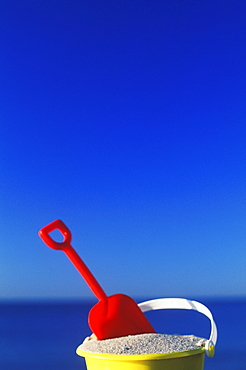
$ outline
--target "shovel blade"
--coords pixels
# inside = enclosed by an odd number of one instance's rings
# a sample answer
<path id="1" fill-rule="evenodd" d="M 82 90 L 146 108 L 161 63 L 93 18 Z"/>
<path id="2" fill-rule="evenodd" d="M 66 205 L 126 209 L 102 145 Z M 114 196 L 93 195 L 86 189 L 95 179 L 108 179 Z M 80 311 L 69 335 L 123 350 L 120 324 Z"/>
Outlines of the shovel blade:
<path id="1" fill-rule="evenodd" d="M 155 333 L 155 331 L 141 310 L 136 303 L 131 297 L 121 294 L 116 294 L 107 298 L 107 300 L 99 301 L 90 311 L 88 318 L 88 322 L 91 330 L 96 336 L 98 340 L 107 339 L 118 337 L 147 333 Z"/>

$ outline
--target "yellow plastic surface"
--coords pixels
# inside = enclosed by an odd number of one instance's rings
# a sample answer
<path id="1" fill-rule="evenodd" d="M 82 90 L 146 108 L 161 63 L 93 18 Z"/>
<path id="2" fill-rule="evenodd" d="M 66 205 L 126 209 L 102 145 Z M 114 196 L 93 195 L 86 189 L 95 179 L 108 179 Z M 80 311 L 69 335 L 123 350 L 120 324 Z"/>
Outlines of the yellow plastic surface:
<path id="1" fill-rule="evenodd" d="M 137 355 L 119 355 L 99 354 L 82 351 L 79 346 L 76 352 L 79 356 L 85 357 L 86 364 L 88 370 L 204 370 L 204 360 L 205 352 L 203 348 L 201 348 L 189 351 L 163 354 Z"/>

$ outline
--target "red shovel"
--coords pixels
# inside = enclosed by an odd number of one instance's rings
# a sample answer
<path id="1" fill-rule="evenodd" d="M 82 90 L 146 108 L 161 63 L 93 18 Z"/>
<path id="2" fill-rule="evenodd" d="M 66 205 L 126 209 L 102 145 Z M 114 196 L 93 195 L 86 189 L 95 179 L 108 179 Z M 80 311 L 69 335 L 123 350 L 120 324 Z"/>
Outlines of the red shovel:
<path id="1" fill-rule="evenodd" d="M 63 250 L 67 256 L 78 270 L 89 286 L 94 294 L 99 300 L 99 302 L 93 306 L 89 313 L 88 319 L 89 327 L 99 340 L 131 335 L 147 333 L 155 333 L 155 331 L 134 300 L 128 296 L 121 294 L 117 294 L 107 297 L 105 293 L 95 278 L 71 245 L 72 236 L 70 231 L 61 220 L 57 220 L 42 228 L 39 232 L 39 235 L 44 242 L 50 247 L 57 250 Z M 49 234 L 56 229 L 60 231 L 64 238 L 63 242 L 57 242 L 53 240 Z"/>

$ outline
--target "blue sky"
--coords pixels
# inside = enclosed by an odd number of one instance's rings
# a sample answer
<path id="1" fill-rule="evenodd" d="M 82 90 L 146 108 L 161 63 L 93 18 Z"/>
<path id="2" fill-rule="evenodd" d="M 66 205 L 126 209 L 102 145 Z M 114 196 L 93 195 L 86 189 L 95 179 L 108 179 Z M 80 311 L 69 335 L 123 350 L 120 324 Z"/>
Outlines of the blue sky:
<path id="1" fill-rule="evenodd" d="M 246 235 L 246 108 L 246 59 L 245 3 L 241 1 L 115 1 L 12 1 L 0 2 L 1 37 L 0 80 L 0 107 L 1 233 L 0 298 L 77 298 L 92 297 L 91 291 L 63 253 L 51 250 L 37 237 L 38 230 L 55 219 L 63 219 L 73 234 L 73 245 L 108 294 L 123 293 L 136 297 L 181 297 L 245 295 Z"/>

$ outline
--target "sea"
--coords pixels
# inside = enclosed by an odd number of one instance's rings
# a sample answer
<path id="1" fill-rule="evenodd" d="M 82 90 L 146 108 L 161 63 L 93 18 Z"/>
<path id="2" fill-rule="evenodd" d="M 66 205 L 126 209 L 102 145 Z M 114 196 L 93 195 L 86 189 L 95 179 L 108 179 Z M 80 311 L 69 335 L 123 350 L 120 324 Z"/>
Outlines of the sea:
<path id="1" fill-rule="evenodd" d="M 87 323 L 87 317 L 90 310 L 96 302 L 88 300 L 78 301 L 50 301 L 0 301 L 0 370 L 57 370 L 86 370 L 85 359 L 76 354 L 76 349 L 91 332 Z M 196 299 L 207 306 L 213 314 L 218 330 L 218 338 L 214 358 L 205 358 L 205 370 L 246 370 L 246 299 L 239 298 L 235 299 L 227 298 L 220 299 L 212 298 Z M 206 338 L 210 336 L 210 322 L 205 316 L 194 311 L 180 310 L 158 310 L 145 313 L 147 317 L 157 332 L 168 334 L 192 334 Z M 136 299 L 138 303 L 147 299 Z"/>

